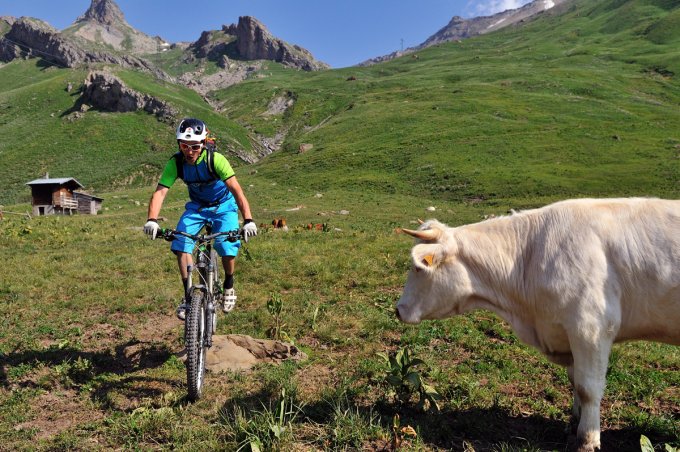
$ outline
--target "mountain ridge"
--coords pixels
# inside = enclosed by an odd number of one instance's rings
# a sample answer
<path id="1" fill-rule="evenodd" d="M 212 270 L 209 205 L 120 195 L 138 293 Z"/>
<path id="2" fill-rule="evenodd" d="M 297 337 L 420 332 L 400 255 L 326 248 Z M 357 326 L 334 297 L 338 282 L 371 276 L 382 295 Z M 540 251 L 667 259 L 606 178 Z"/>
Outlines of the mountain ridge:
<path id="1" fill-rule="evenodd" d="M 420 44 L 400 51 L 396 51 L 389 54 L 372 58 L 358 64 L 358 66 L 366 66 L 387 61 L 422 50 L 428 47 L 448 42 L 458 41 L 485 34 L 507 27 L 520 24 L 542 13 L 573 0 L 534 0 L 518 8 L 505 10 L 489 16 L 479 16 L 467 19 L 455 15 L 446 25 L 430 36 Z"/>
<path id="2" fill-rule="evenodd" d="M 90 7 L 68 27 L 60 32 L 40 18 L 26 18 L 18 19 L 8 16 L 0 18 L 0 36 L 6 37 L 11 43 L 5 41 L 0 56 L 5 61 L 10 61 L 22 52 L 12 50 L 12 44 L 49 54 L 45 42 L 49 40 L 60 43 L 56 50 L 69 47 L 72 58 L 59 53 L 54 57 L 62 65 L 65 61 L 69 67 L 95 62 L 117 61 L 116 57 L 128 55 L 138 58 L 144 58 L 174 48 L 186 49 L 190 52 L 198 51 L 195 56 L 199 58 L 210 56 L 216 61 L 224 57 L 246 61 L 257 60 L 271 60 L 293 68 L 309 71 L 328 69 L 328 65 L 315 59 L 311 52 L 295 44 L 291 45 L 271 34 L 264 24 L 252 16 L 241 16 L 237 24 L 224 25 L 221 30 L 207 30 L 195 41 L 186 45 L 182 43 L 170 44 L 159 36 L 151 37 L 137 30 L 127 22 L 122 11 L 113 0 L 91 0 Z M 232 48 L 212 45 L 210 37 L 219 33 L 233 35 L 225 39 L 237 41 Z M 26 22 L 34 23 L 39 20 L 44 26 L 25 27 Z M 21 30 L 13 30 L 18 22 L 25 24 Z M 228 70 L 228 66 L 223 62 L 220 68 Z M 91 54 L 89 58 L 79 56 L 85 53 Z M 184 55 L 185 60 L 192 57 Z M 141 68 L 147 65 L 139 64 Z"/>
<path id="3" fill-rule="evenodd" d="M 34 18 L 22 17 L 13 22 L 9 31 L 5 33 L 0 41 L 0 61 L 9 62 L 17 58 L 26 57 L 37 57 L 51 62 L 62 67 L 73 68 L 89 64 L 103 63 L 142 70 L 151 73 L 159 79 L 166 80 L 170 79 L 166 74 L 145 60 L 131 55 L 118 55 L 107 52 L 85 49 L 72 40 L 64 36 L 46 22 Z"/>

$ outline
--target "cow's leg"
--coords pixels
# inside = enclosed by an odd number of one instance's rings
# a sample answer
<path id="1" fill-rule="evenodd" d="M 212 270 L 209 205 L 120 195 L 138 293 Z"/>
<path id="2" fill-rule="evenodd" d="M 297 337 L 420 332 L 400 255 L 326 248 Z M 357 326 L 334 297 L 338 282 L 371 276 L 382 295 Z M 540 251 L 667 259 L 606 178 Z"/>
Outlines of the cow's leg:
<path id="1" fill-rule="evenodd" d="M 613 341 L 596 333 L 592 329 L 588 334 L 588 338 L 580 337 L 569 337 L 574 358 L 573 373 L 573 382 L 575 394 L 575 407 L 578 400 L 580 418 L 577 431 L 578 452 L 591 452 L 600 448 L 600 405 L 604 392 L 606 381 L 606 374 L 610 351 Z"/>
<path id="2" fill-rule="evenodd" d="M 570 383 L 571 383 L 573 392 L 573 399 L 572 412 L 573 418 L 577 423 L 580 418 L 580 400 L 574 381 L 574 364 L 567 366 L 567 371 Z"/>

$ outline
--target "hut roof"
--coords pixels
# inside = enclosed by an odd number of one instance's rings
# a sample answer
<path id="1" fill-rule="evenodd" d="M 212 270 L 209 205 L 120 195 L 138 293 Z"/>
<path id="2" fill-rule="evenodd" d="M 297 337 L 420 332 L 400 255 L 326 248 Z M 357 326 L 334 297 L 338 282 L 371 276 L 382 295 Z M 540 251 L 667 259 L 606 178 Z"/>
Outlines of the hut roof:
<path id="1" fill-rule="evenodd" d="M 75 188 L 83 188 L 83 185 L 79 183 L 76 179 L 72 178 L 42 178 L 40 179 L 36 179 L 32 181 L 26 183 L 26 185 L 32 186 L 37 185 L 66 185 L 75 186 Z"/>
<path id="2" fill-rule="evenodd" d="M 74 195 L 78 197 L 80 197 L 97 200 L 98 201 L 103 201 L 104 199 L 100 197 L 95 196 L 87 193 L 79 192 L 74 191 Z"/>

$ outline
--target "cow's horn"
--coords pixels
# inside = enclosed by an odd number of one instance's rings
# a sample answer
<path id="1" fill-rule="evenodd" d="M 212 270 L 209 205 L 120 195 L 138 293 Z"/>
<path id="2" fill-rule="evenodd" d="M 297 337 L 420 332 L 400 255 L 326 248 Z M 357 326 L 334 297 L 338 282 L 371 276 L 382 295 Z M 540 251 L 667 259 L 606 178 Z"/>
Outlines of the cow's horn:
<path id="1" fill-rule="evenodd" d="M 402 229 L 403 232 L 416 238 L 426 241 L 434 241 L 438 239 L 441 234 L 441 230 L 434 229 L 418 230 Z"/>
<path id="2" fill-rule="evenodd" d="M 420 225 L 424 224 L 424 221 L 423 220 L 419 218 L 418 220 L 417 220 Z"/>

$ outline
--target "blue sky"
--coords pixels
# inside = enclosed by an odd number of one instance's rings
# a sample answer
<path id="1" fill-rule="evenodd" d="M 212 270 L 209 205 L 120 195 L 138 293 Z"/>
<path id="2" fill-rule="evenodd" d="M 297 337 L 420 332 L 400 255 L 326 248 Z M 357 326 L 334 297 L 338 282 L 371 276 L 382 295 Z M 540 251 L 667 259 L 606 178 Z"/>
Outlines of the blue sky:
<path id="1" fill-rule="evenodd" d="M 491 14 L 524 5 L 531 0 L 362 0 L 200 0 L 196 1 L 176 0 L 115 0 L 130 24 L 138 30 L 153 36 L 158 35 L 170 42 L 196 41 L 202 31 L 220 29 L 223 24 L 238 23 L 238 16 L 247 15 L 256 17 L 277 37 L 289 43 L 299 45 L 309 50 L 318 59 L 336 68 L 350 66 L 377 56 L 420 44 L 450 21 L 456 15 L 467 18 Z M 89 8 L 90 0 L 0 0 L 0 15 L 37 17 L 44 20 L 59 30 L 67 27 Z"/>

